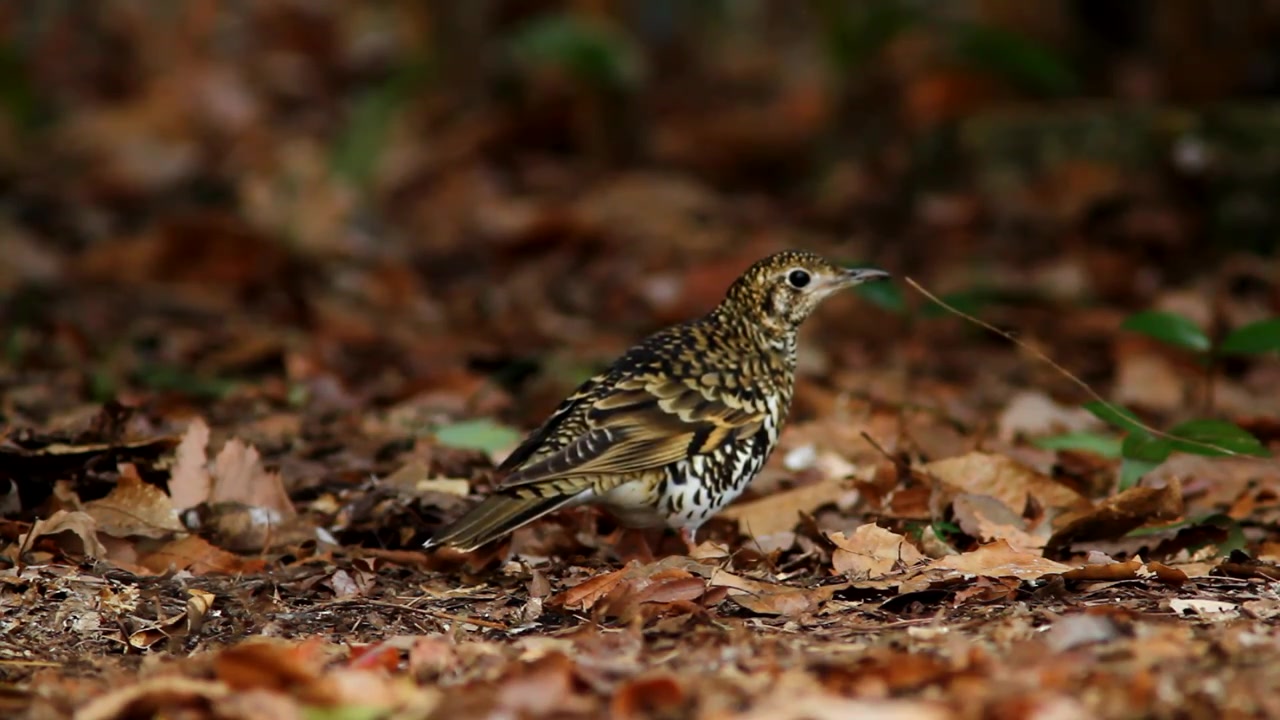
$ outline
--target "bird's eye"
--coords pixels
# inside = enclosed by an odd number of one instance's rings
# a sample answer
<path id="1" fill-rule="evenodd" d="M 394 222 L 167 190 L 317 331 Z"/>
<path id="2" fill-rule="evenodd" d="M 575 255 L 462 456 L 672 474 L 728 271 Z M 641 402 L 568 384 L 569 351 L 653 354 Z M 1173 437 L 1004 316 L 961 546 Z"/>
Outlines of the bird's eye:
<path id="1" fill-rule="evenodd" d="M 799 269 L 791 271 L 787 277 L 788 284 L 797 289 L 806 287 L 810 283 L 811 277 L 807 271 Z"/>

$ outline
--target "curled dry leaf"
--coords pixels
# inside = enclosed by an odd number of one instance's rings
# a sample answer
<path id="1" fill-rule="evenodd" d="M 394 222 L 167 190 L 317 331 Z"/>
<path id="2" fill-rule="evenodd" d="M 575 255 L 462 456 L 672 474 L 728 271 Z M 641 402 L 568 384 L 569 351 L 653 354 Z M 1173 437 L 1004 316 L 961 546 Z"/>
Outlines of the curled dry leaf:
<path id="1" fill-rule="evenodd" d="M 95 519 L 99 532 L 118 538 L 131 537 L 165 538 L 185 530 L 170 498 L 160 489 L 143 481 L 139 476 L 134 465 L 126 463 L 120 466 L 120 477 L 115 488 L 105 497 L 85 503 L 84 511 Z"/>
<path id="2" fill-rule="evenodd" d="M 188 590 L 189 597 L 187 601 L 188 634 L 198 634 L 208 614 L 212 609 L 216 596 L 206 591 L 192 588 Z"/>
<path id="3" fill-rule="evenodd" d="M 1168 522 L 1178 519 L 1183 514 L 1183 501 L 1180 482 L 1174 476 L 1162 487 L 1133 487 L 1105 500 L 1092 509 L 1065 518 L 1046 545 L 1046 554 L 1051 554 L 1076 542 L 1117 538 L 1145 524 L 1152 522 Z"/>
<path id="4" fill-rule="evenodd" d="M 859 526 L 848 538 L 842 533 L 833 533 L 827 536 L 837 546 L 832 558 L 833 566 L 836 572 L 861 579 L 876 579 L 895 571 L 914 566 L 926 559 L 905 537 L 873 524 Z"/>
<path id="5" fill-rule="evenodd" d="M 34 522 L 29 532 L 19 536 L 18 545 L 25 551 L 29 551 L 37 539 L 45 537 L 52 539 L 61 551 L 69 555 L 87 556 L 97 558 L 107 557 L 107 550 L 97 536 L 97 524 L 93 517 L 82 511 L 59 510 L 47 518 L 38 520 Z"/>
<path id="6" fill-rule="evenodd" d="M 1024 512 L 1029 495 L 1045 508 L 1077 508 L 1087 506 L 1088 501 L 1077 493 L 1028 467 L 1002 455 L 975 451 L 962 456 L 935 461 L 925 465 L 924 470 L 940 481 L 953 492 L 963 492 L 994 497 L 1019 516 Z"/>
<path id="7" fill-rule="evenodd" d="M 1123 562 L 1092 562 L 1064 573 L 1064 579 L 1074 581 L 1110 583 L 1131 580 L 1147 580 L 1154 579 L 1167 584 L 1180 585 L 1188 581 L 1189 577 L 1185 571 L 1156 562 L 1144 563 L 1141 558 L 1135 557 Z"/>
<path id="8" fill-rule="evenodd" d="M 136 649 L 149 649 L 166 639 L 186 637 L 188 629 L 188 622 L 187 613 L 184 611 L 164 620 L 153 622 L 143 629 L 133 632 L 128 638 L 129 645 Z"/>

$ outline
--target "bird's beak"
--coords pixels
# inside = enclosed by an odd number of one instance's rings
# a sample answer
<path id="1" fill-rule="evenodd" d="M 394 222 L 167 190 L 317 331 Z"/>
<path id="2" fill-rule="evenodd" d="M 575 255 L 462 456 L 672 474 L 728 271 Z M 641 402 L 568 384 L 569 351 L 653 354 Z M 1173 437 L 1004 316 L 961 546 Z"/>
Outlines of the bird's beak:
<path id="1" fill-rule="evenodd" d="M 877 269 L 864 268 L 862 269 L 844 269 L 841 275 L 840 282 L 841 286 L 850 287 L 871 281 L 875 281 L 887 279 L 891 277 L 890 273 Z"/>

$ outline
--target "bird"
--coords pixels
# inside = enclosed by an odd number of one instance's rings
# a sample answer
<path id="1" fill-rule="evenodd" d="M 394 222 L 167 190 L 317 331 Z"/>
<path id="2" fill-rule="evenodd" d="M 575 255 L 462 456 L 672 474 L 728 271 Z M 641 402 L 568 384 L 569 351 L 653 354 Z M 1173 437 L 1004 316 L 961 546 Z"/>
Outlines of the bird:
<path id="1" fill-rule="evenodd" d="M 892 276 L 874 268 L 847 269 L 810 251 L 788 250 L 759 259 L 731 284 L 720 303 L 705 316 L 655 332 L 628 350 L 609 367 L 581 384 L 498 465 L 493 492 L 425 542 L 424 547 L 448 546 L 463 552 L 474 551 L 556 510 L 585 505 L 602 506 L 626 528 L 668 527 L 678 531 L 692 554 L 699 527 L 742 493 L 771 455 L 790 409 L 797 361 L 798 334 L 802 324 L 826 297 L 846 288 Z"/>

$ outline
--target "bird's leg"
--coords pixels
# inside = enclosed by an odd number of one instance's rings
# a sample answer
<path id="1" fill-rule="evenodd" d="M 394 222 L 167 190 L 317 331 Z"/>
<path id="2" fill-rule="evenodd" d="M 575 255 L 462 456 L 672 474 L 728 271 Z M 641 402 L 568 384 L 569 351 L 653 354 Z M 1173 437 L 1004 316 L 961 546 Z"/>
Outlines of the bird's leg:
<path id="1" fill-rule="evenodd" d="M 697 528 L 683 527 L 679 529 L 681 537 L 686 546 L 690 555 L 692 555 L 697 546 L 696 539 Z"/>

